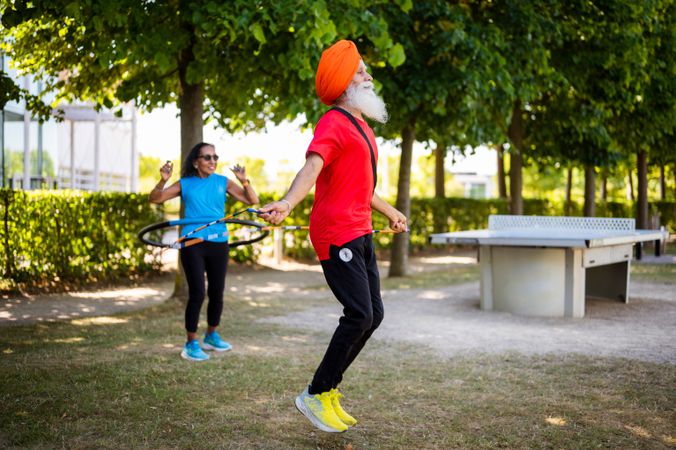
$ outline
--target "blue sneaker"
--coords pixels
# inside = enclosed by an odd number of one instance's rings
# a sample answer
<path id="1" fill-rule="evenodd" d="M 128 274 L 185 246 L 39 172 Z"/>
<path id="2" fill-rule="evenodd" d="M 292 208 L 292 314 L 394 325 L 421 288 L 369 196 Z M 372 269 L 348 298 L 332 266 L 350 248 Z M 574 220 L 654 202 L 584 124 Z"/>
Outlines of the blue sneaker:
<path id="1" fill-rule="evenodd" d="M 204 352 L 200 347 L 198 340 L 194 339 L 186 343 L 181 355 L 182 358 L 192 361 L 205 361 L 209 359 L 209 355 Z"/>
<path id="2" fill-rule="evenodd" d="M 232 346 L 227 342 L 223 341 L 220 336 L 215 330 L 213 332 L 205 334 L 203 341 L 202 348 L 206 350 L 214 350 L 218 352 L 223 352 L 231 350 Z"/>

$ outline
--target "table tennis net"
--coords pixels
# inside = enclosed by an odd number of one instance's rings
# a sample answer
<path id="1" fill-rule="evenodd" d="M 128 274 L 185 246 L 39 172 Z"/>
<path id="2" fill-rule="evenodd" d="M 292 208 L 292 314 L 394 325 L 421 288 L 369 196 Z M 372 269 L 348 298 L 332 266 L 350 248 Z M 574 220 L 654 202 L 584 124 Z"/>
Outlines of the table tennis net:
<path id="1" fill-rule="evenodd" d="M 488 225 L 489 230 L 518 229 L 531 229 L 535 228 L 575 230 L 618 231 L 635 231 L 635 219 L 631 218 L 608 218 L 588 217 L 552 216 L 528 216 L 506 215 L 490 215 Z"/>

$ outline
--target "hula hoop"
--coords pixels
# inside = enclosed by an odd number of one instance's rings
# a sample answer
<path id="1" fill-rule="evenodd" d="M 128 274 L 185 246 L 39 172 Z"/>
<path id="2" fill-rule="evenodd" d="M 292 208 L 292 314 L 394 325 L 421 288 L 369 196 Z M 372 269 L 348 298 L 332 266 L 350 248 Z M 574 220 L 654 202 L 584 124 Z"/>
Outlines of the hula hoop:
<path id="1" fill-rule="evenodd" d="M 206 241 L 210 239 L 197 238 L 179 241 L 169 244 L 154 240 L 147 236 L 149 233 L 170 227 L 184 225 L 200 223 L 203 224 L 210 219 L 191 218 L 189 219 L 180 219 L 155 223 L 145 227 L 138 232 L 138 237 L 141 242 L 145 244 L 161 248 L 169 248 L 180 249 Z M 253 221 L 234 219 L 218 220 L 218 223 L 222 223 L 246 226 L 247 239 L 233 241 L 229 240 L 230 247 L 234 247 L 252 244 L 261 240 L 268 236 L 270 231 L 265 229 L 265 225 Z"/>

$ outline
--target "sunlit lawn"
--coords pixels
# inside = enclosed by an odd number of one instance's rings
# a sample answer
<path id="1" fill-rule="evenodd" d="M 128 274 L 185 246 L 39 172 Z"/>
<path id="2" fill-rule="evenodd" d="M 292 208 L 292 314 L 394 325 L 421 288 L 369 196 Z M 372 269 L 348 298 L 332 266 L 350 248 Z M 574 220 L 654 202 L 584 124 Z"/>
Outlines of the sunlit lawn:
<path id="1" fill-rule="evenodd" d="M 631 280 L 650 282 L 663 283 L 676 283 L 676 264 L 655 264 L 633 263 L 631 269 Z"/>
<path id="2" fill-rule="evenodd" d="M 32 326 L 0 328 L 0 448 L 258 448 L 281 449 L 351 448 L 435 449 L 458 448 L 668 448 L 676 445 L 676 370 L 672 364 L 655 364 L 615 358 L 568 356 L 525 357 L 514 353 L 498 356 L 479 355 L 445 359 L 424 348 L 373 340 L 348 373 L 343 386 L 346 408 L 362 421 L 355 429 L 338 435 L 316 432 L 293 407 L 293 398 L 306 385 L 331 335 L 257 322 L 259 318 L 332 302 L 327 292 L 327 299 L 307 301 L 289 294 L 263 295 L 253 299 L 227 296 L 223 330 L 236 349 L 199 365 L 179 359 L 183 309 L 175 302 L 132 314 Z M 477 279 L 476 265 L 384 283 L 385 288 L 421 287 Z M 673 282 L 676 267 L 665 266 L 654 270 Z M 635 267 L 635 278 L 652 277 L 652 270 Z"/>
<path id="3" fill-rule="evenodd" d="M 672 283 L 676 284 L 676 264 L 657 264 L 634 260 L 631 264 L 631 280 L 655 283 Z M 673 257 L 676 253 L 676 242 L 672 242 L 666 246 L 666 253 L 662 256 L 668 256 Z M 644 250 L 644 255 L 650 256 L 653 255 L 654 249 L 652 246 Z"/>

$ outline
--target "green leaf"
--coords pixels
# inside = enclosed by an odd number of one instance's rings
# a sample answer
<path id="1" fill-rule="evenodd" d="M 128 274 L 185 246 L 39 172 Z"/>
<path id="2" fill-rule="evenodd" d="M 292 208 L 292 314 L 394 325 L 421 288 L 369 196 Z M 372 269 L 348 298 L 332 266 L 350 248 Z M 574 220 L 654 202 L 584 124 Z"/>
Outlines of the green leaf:
<path id="1" fill-rule="evenodd" d="M 160 72 L 165 72 L 169 71 L 171 63 L 171 61 L 169 55 L 165 53 L 159 52 L 157 52 L 154 56 L 155 63 L 157 64 L 160 70 Z"/>
<path id="2" fill-rule="evenodd" d="M 413 4 L 412 0 L 395 0 L 396 3 L 400 8 L 403 12 L 407 13 L 413 8 Z"/>
<path id="3" fill-rule="evenodd" d="M 259 43 L 264 44 L 267 42 L 265 36 L 265 34 L 260 24 L 258 23 L 253 23 L 249 28 L 249 29 L 252 33 L 254 37 Z"/>
<path id="4" fill-rule="evenodd" d="M 388 54 L 388 61 L 391 66 L 395 68 L 402 65 L 406 60 L 406 56 L 404 48 L 401 44 L 397 43 L 389 49 Z"/>

